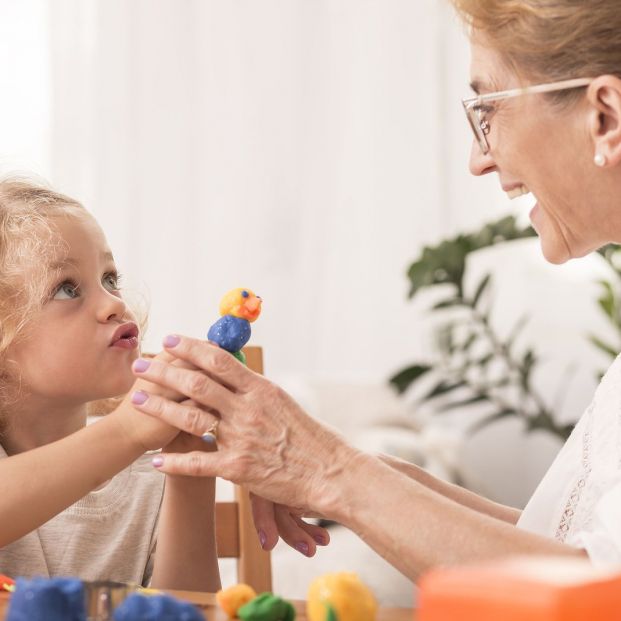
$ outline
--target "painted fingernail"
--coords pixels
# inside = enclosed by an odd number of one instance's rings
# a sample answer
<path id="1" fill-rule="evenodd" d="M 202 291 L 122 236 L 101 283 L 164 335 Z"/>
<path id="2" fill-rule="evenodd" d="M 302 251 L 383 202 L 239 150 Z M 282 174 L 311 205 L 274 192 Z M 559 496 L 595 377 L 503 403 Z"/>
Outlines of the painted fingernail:
<path id="1" fill-rule="evenodd" d="M 265 532 L 262 530 L 260 530 L 258 534 L 261 547 L 264 549 L 267 541 L 267 538 Z"/>
<path id="2" fill-rule="evenodd" d="M 131 402 L 134 404 L 141 405 L 145 403 L 149 396 L 145 391 L 139 390 L 133 393 L 131 398 Z"/>
<path id="3" fill-rule="evenodd" d="M 307 556 L 308 556 L 309 552 L 309 545 L 305 542 L 298 542 L 295 547 L 298 551 Z"/>
<path id="4" fill-rule="evenodd" d="M 157 456 L 152 459 L 152 465 L 157 468 L 162 466 L 164 462 L 164 458 L 161 456 Z"/>
<path id="5" fill-rule="evenodd" d="M 134 362 L 133 366 L 133 370 L 136 372 L 141 373 L 146 371 L 149 367 L 150 366 L 150 362 L 144 359 L 140 358 Z"/>
<path id="6" fill-rule="evenodd" d="M 315 542 L 319 545 L 324 546 L 326 545 L 326 539 L 321 535 L 314 535 L 313 538 Z"/>
<path id="7" fill-rule="evenodd" d="M 176 335 L 169 335 L 164 338 L 163 343 L 164 347 L 172 348 L 179 344 L 180 340 L 180 337 Z"/>

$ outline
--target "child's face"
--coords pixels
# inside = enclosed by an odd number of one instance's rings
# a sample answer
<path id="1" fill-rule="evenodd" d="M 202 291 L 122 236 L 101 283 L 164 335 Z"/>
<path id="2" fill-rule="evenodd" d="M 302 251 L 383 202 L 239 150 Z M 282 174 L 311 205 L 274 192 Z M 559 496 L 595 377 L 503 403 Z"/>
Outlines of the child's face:
<path id="1" fill-rule="evenodd" d="M 69 217 L 55 217 L 53 221 L 65 246 L 52 253 L 51 268 L 57 268 L 55 279 L 49 283 L 49 291 L 42 308 L 26 326 L 25 337 L 12 345 L 7 352 L 9 358 L 19 365 L 23 387 L 28 395 L 71 405 L 122 394 L 130 388 L 133 381 L 131 365 L 138 355 L 138 329 L 118 290 L 116 267 L 103 233 L 97 223 L 88 213 L 74 210 Z"/>

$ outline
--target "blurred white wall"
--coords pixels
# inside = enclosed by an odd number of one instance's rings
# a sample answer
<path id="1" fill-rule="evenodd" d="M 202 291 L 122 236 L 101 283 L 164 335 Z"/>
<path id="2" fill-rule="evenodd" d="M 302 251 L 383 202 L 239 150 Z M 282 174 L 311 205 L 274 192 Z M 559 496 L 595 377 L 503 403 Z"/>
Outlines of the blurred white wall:
<path id="1" fill-rule="evenodd" d="M 51 175 L 51 130 L 52 120 L 50 34 L 49 6 L 47 0 L 1 0 L 0 8 L 0 94 L 0 169 L 4 171 L 17 169 L 36 172 L 46 177 Z"/>

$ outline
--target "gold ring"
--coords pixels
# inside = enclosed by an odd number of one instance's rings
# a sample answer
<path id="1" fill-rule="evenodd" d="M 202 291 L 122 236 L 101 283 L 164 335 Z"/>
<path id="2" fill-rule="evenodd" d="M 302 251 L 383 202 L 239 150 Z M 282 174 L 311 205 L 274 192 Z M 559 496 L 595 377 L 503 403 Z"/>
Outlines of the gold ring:
<path id="1" fill-rule="evenodd" d="M 202 440 L 209 442 L 213 442 L 217 441 L 217 433 L 220 420 L 216 419 L 210 426 L 202 435 Z"/>

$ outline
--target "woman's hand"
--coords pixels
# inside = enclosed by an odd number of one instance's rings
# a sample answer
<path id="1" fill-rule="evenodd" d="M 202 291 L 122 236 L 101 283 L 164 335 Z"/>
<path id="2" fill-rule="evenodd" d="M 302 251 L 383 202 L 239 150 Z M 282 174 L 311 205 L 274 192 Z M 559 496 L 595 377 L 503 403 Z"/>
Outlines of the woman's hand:
<path id="1" fill-rule="evenodd" d="M 137 411 L 134 406 L 136 400 L 140 400 L 148 394 L 156 394 L 164 398 L 176 401 L 185 401 L 185 396 L 175 390 L 150 383 L 143 378 L 138 378 L 131 389 L 116 409 L 115 413 L 124 432 L 131 442 L 141 447 L 143 451 L 158 449 L 172 441 L 179 433 L 179 429 L 172 425 L 167 424 L 162 420 L 156 420 Z M 152 360 L 160 361 L 177 366 L 183 366 L 187 368 L 196 368 L 163 351 L 156 355 Z M 190 408 L 195 403 L 189 402 Z"/>
<path id="2" fill-rule="evenodd" d="M 349 475 L 351 462 L 358 453 L 335 433 L 308 416 L 289 395 L 263 377 L 250 371 L 227 352 L 210 343 L 185 337 L 167 337 L 164 342 L 167 351 L 198 370 L 180 368 L 164 360 L 152 360 L 146 369 L 140 370 L 145 365 L 135 364 L 136 376 L 184 395 L 200 404 L 200 408 L 187 408 L 164 396 L 150 394 L 143 404 L 134 404 L 137 409 L 193 435 L 201 436 L 218 421 L 217 438 L 219 451 L 212 453 L 193 452 L 182 455 L 174 454 L 160 455 L 153 461 L 164 473 L 200 476 L 219 476 L 247 487 L 256 494 L 283 505 L 297 507 L 304 511 L 312 510 L 327 515 L 339 501 L 339 478 Z"/>
<path id="3" fill-rule="evenodd" d="M 303 519 L 304 511 L 283 505 L 277 504 L 251 493 L 250 496 L 254 521 L 262 547 L 266 550 L 272 550 L 281 537 L 288 545 L 308 557 L 314 556 L 316 549 L 316 545 L 325 546 L 330 543 L 330 536 L 327 530 L 319 526 L 307 523 Z"/>
<path id="4" fill-rule="evenodd" d="M 218 450 L 212 437 L 201 438 L 183 431 L 174 428 L 177 433 L 173 439 L 162 448 L 162 453 L 187 453 L 193 451 L 201 451 L 210 452 Z M 178 404 L 182 407 L 193 408 L 200 407 L 195 402 L 189 399 L 186 399 Z"/>

